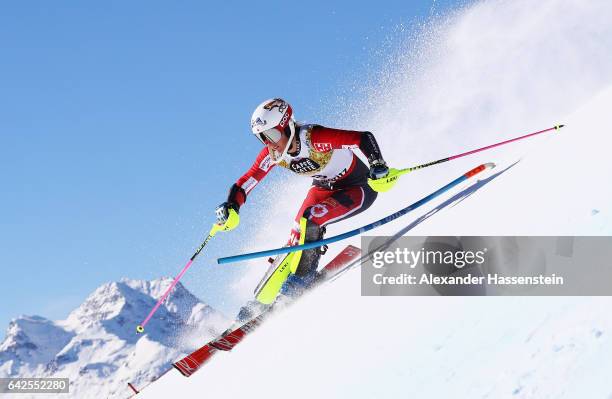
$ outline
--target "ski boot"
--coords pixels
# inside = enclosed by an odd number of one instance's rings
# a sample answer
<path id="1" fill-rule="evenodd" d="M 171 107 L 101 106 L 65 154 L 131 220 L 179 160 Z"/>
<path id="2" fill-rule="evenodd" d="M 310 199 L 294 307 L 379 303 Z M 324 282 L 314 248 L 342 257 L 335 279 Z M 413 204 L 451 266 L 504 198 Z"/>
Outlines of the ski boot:
<path id="1" fill-rule="evenodd" d="M 302 276 L 298 276 L 297 274 L 291 274 L 287 279 L 281 288 L 280 293 L 282 295 L 291 298 L 295 298 L 301 295 L 305 291 L 312 286 L 317 277 L 318 273 L 315 269 Z"/>

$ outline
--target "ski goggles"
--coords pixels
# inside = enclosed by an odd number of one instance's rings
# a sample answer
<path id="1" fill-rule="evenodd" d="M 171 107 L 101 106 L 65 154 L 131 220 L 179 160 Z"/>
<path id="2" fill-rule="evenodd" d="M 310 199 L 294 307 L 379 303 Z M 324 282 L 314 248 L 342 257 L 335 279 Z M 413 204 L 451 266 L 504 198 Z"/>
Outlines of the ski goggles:
<path id="1" fill-rule="evenodd" d="M 288 123 L 282 132 L 280 126 L 269 129 L 256 135 L 256 136 L 263 144 L 270 143 L 278 143 L 282 137 L 283 132 L 288 136 L 290 135 L 291 131 Z"/>

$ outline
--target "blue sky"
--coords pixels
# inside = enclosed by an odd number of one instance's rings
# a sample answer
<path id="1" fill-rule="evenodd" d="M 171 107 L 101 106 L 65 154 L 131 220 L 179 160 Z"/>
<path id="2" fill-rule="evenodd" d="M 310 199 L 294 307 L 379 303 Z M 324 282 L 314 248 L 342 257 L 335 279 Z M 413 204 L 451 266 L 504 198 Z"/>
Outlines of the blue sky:
<path id="1" fill-rule="evenodd" d="M 0 198 L 0 265 L 3 277 L 0 281 L 0 330 L 18 314 L 37 314 L 53 319 L 65 318 L 98 285 L 121 278 L 148 279 L 176 274 L 200 242 L 214 218 L 214 206 L 223 201 L 230 185 L 251 163 L 261 144 L 249 134 L 249 119 L 254 106 L 266 98 L 280 96 L 289 99 L 301 119 L 329 123 L 321 104 L 332 102 L 339 93 L 350 96 L 350 85 L 374 71 L 381 47 L 390 45 L 388 38 L 397 35 L 399 25 L 413 26 L 433 12 L 445 11 L 455 1 L 393 1 L 374 6 L 364 2 L 243 2 L 101 2 L 4 2 L 0 16 L 0 163 L 3 192 Z M 226 254 L 231 242 L 215 243 L 198 263 L 210 269 L 206 281 L 192 282 L 187 275 L 184 283 L 205 301 L 224 310 L 223 293 L 232 273 L 213 264 L 215 257 Z"/>

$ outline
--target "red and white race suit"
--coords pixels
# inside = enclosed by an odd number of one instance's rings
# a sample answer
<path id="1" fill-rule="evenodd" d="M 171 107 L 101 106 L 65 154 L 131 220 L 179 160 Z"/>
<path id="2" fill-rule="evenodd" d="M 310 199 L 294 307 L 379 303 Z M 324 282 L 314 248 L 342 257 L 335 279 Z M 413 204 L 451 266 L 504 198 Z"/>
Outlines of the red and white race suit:
<path id="1" fill-rule="evenodd" d="M 296 225 L 308 209 L 307 217 L 313 222 L 321 226 L 336 222 L 359 213 L 370 207 L 378 194 L 369 187 L 367 181 L 369 168 L 354 154 L 353 149 L 360 148 L 370 163 L 383 160 L 379 148 L 372 133 L 328 128 L 318 125 L 298 125 L 296 133 L 298 141 L 296 153 L 290 154 L 277 165 L 298 174 L 311 177 L 314 181 L 295 217 Z M 239 208 L 245 202 L 248 195 L 275 165 L 272 161 L 266 146 L 261 151 L 248 171 L 238 179 L 230 191 L 228 201 Z M 299 236 L 299 224 L 293 229 L 290 243 L 294 244 Z"/>

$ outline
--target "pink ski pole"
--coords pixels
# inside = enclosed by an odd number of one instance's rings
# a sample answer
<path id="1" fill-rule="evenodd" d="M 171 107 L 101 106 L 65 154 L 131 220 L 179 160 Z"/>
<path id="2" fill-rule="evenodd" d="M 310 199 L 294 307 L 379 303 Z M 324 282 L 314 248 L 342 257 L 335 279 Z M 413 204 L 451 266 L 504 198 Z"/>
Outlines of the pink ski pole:
<path id="1" fill-rule="evenodd" d="M 533 136 L 554 130 L 558 130 L 565 126 L 563 125 L 557 125 L 550 128 L 527 134 L 514 138 L 469 151 L 438 160 L 434 161 L 424 164 L 408 168 L 402 169 L 398 171 L 398 176 L 412 171 L 434 165 L 452 160 L 469 155 L 486 150 L 516 141 Z"/>
<path id="2" fill-rule="evenodd" d="M 207 237 L 199 247 L 181 271 L 175 278 L 172 283 L 155 305 L 148 315 L 141 324 L 136 327 L 137 333 L 143 333 L 146 325 L 176 285 L 180 279 L 190 267 L 195 259 L 207 244 L 215 235 L 218 231 L 223 229 L 223 225 L 214 224 L 209 233 Z"/>

